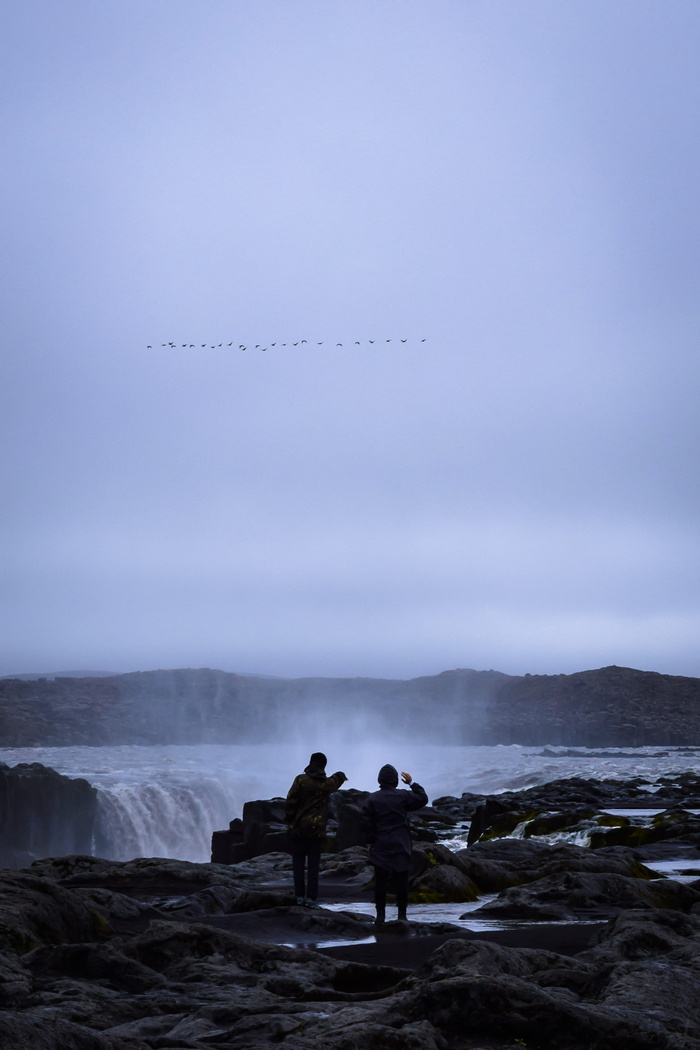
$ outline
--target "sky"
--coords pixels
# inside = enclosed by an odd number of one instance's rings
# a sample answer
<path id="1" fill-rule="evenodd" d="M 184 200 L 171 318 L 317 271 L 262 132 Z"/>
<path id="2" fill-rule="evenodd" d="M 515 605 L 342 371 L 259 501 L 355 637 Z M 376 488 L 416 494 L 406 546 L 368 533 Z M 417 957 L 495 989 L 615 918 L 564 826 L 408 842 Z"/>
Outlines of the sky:
<path id="1" fill-rule="evenodd" d="M 408 678 L 458 667 L 553 675 L 613 664 L 700 677 L 699 499 L 700 157 L 700 5 L 684 0 L 243 0 L 24 0 L 4 5 L 0 16 L 2 152 L 2 361 L 0 379 L 0 673 L 208 666 L 241 673 Z"/>

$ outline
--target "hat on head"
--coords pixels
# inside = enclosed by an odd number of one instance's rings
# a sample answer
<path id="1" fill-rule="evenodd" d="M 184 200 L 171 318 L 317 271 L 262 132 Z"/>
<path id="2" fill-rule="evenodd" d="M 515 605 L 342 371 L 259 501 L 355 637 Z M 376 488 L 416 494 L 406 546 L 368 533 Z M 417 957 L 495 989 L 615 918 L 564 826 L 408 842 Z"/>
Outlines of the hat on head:
<path id="1" fill-rule="evenodd" d="M 326 755 L 320 752 L 315 752 L 311 755 L 309 764 L 313 766 L 319 766 L 325 769 L 327 763 L 327 759 Z"/>
<path id="2" fill-rule="evenodd" d="M 385 764 L 380 770 L 378 776 L 378 782 L 380 786 L 394 787 L 398 786 L 399 778 L 396 768 L 389 764 Z"/>

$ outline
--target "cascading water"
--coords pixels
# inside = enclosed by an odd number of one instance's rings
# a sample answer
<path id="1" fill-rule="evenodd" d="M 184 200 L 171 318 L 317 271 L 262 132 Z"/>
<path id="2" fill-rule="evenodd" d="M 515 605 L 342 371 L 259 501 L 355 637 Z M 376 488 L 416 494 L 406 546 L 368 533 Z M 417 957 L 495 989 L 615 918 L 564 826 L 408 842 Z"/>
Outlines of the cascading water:
<path id="1" fill-rule="evenodd" d="M 220 782 L 208 778 L 185 783 L 176 780 L 158 783 L 132 784 L 100 789 L 98 793 L 98 818 L 94 848 L 95 855 L 121 860 L 142 856 L 174 857 L 196 861 L 209 858 L 211 833 L 216 828 L 225 828 L 235 814 L 235 803 Z"/>
<path id="2" fill-rule="evenodd" d="M 140 746 L 0 749 L 0 760 L 12 766 L 22 762 L 39 762 L 71 777 L 83 777 L 98 789 L 98 816 L 93 853 L 119 861 L 141 856 L 163 856 L 202 862 L 210 859 L 211 832 L 226 828 L 231 819 L 240 815 L 246 800 L 285 795 L 295 775 L 303 769 L 312 750 L 323 750 L 329 755 L 329 773 L 341 767 L 349 776 L 347 787 L 374 790 L 378 768 L 387 761 L 410 772 L 426 788 L 430 798 L 467 791 L 487 794 L 570 776 L 626 778 L 641 775 L 652 780 L 696 767 L 698 754 L 666 749 L 610 749 L 603 753 L 569 749 L 559 756 L 550 749 L 516 746 L 478 747 L 405 744 L 371 738 L 346 739 L 340 730 L 334 741 L 326 734 L 278 745 Z M 581 828 L 569 830 L 559 837 L 581 832 Z"/>
<path id="3" fill-rule="evenodd" d="M 141 856 L 169 857 L 202 862 L 210 859 L 212 831 L 227 828 L 230 819 L 239 816 L 245 801 L 287 790 L 286 780 L 279 782 L 267 771 L 279 766 L 279 761 L 257 763 L 250 749 L 212 746 L 132 747 L 10 749 L 0 753 L 8 764 L 39 762 L 71 777 L 83 777 L 97 789 L 97 818 L 93 846 L 94 855 L 117 860 L 127 860 Z"/>

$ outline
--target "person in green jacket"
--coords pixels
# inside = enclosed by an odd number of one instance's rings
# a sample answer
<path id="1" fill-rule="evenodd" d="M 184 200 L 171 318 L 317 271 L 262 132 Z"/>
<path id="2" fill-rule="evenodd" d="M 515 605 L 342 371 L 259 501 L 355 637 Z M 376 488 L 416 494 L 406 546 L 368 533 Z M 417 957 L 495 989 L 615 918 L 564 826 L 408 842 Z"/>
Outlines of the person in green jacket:
<path id="1" fill-rule="evenodd" d="M 294 881 L 294 890 L 298 905 L 316 906 L 321 851 L 326 835 L 329 797 L 348 779 L 342 770 L 326 777 L 327 758 L 322 752 L 314 752 L 310 758 L 309 765 L 294 780 L 286 798 L 286 822 L 290 839 Z"/>

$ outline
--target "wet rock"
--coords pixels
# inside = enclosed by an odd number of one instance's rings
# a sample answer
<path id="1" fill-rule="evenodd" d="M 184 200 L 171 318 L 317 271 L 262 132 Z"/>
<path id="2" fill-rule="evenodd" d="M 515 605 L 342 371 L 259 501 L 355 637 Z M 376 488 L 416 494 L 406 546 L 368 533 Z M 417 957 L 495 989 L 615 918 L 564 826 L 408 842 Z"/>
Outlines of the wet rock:
<path id="1" fill-rule="evenodd" d="M 656 814 L 650 825 L 638 826 L 626 822 L 617 827 L 591 834 L 590 842 L 591 848 L 598 848 L 602 846 L 619 845 L 636 848 L 662 841 L 673 840 L 700 847 L 700 817 L 681 808 L 675 808 Z"/>
<path id="2" fill-rule="evenodd" d="M 31 976 L 28 972 L 23 962 L 11 953 L 1 952 L 0 957 L 0 1010 L 9 1009 L 22 1004 L 29 994 L 32 986 Z"/>
<path id="3" fill-rule="evenodd" d="M 108 935 L 110 930 L 102 915 L 79 895 L 51 880 L 34 875 L 25 870 L 0 870 L 0 950 L 23 954 L 40 945 L 91 940 Z"/>
<path id="4" fill-rule="evenodd" d="M 419 881 L 414 881 L 409 899 L 413 901 L 458 902 L 466 902 L 478 900 L 478 891 L 474 882 L 455 866 L 447 865 L 438 865 L 429 869 L 421 876 Z"/>
<path id="5" fill-rule="evenodd" d="M 700 897 L 697 887 L 629 875 L 638 858 L 629 850 L 554 847 L 531 840 L 496 840 L 473 847 L 448 863 L 449 851 L 435 843 L 419 846 L 418 878 L 432 872 L 465 877 L 471 860 L 519 879 L 546 870 L 547 876 L 507 890 L 540 917 L 549 909 L 592 919 L 623 907 L 602 929 L 597 943 L 576 955 L 564 956 L 535 947 L 517 949 L 469 937 L 452 924 L 389 923 L 378 932 L 378 951 L 391 944 L 394 958 L 418 937 L 441 932 L 450 937 L 417 969 L 347 962 L 319 952 L 251 939 L 227 927 L 239 922 L 248 933 L 281 923 L 288 939 L 364 941 L 371 927 L 367 915 L 282 905 L 266 878 L 290 858 L 275 853 L 234 866 L 196 865 L 152 859 L 120 865 L 77 856 L 13 875 L 7 890 L 19 908 L 13 920 L 36 936 L 45 918 L 35 898 L 38 883 L 54 888 L 43 893 L 56 913 L 43 940 L 27 952 L 25 939 L 6 943 L 0 962 L 0 1046 L 22 1050 L 247 1050 L 278 1042 L 292 1050 L 446 1050 L 457 1045 L 510 1047 L 524 1042 L 541 1050 L 571 1050 L 700 1050 L 700 1004 L 696 991 L 700 967 L 700 916 L 688 910 Z M 258 901 L 258 910 L 208 913 L 206 922 L 164 918 L 167 901 L 190 899 L 191 906 L 235 908 Z M 330 877 L 361 875 L 366 855 L 356 848 L 324 858 Z M 577 862 L 621 870 L 553 870 Z M 155 904 L 163 885 L 180 890 Z"/>
<path id="6" fill-rule="evenodd" d="M 13 1050 L 79 1050 L 132 1050 L 125 1043 L 118 1039 L 114 1039 L 88 1028 L 55 1018 L 27 1015 L 7 1012 L 0 1015 L 0 1046 Z"/>
<path id="7" fill-rule="evenodd" d="M 476 940 L 454 939 L 447 941 L 434 952 L 418 972 L 418 977 L 433 980 L 439 980 L 464 974 L 496 975 L 503 974 L 526 978 L 555 966 L 576 968 L 574 963 L 553 952 L 531 949 L 515 949 L 494 943 Z"/>
<path id="8" fill-rule="evenodd" d="M 572 1001 L 570 995 L 555 989 L 545 989 L 515 976 L 470 976 L 448 978 L 421 986 L 410 1008 L 413 1016 L 427 1019 L 439 1030 L 456 1036 L 466 1032 L 519 1041 L 519 1045 L 531 1043 L 537 1046 L 561 1046 L 562 1033 L 566 1033 L 568 1047 L 595 1046 L 597 1050 L 658 1050 L 669 1045 L 661 1023 L 641 1023 L 631 1010 L 627 1015 L 608 1007 Z"/>
<path id="9" fill-rule="evenodd" d="M 411 901 L 428 903 L 465 902 L 477 899 L 478 889 L 460 857 L 441 844 L 416 843 L 413 852 L 413 870 L 409 885 Z"/>
<path id="10" fill-rule="evenodd" d="M 643 864 L 635 850 L 613 847 L 594 851 L 567 843 L 547 844 L 531 839 L 499 839 L 485 842 L 457 852 L 455 857 L 483 893 L 499 892 L 507 887 L 526 884 L 556 873 L 577 871 L 584 872 L 612 873 L 634 878 L 654 879 L 655 872 Z"/>
<path id="11" fill-rule="evenodd" d="M 608 916 L 626 908 L 669 908 L 687 911 L 695 904 L 700 902 L 700 894 L 689 886 L 667 879 L 648 881 L 610 873 L 566 872 L 544 878 L 529 884 L 510 888 L 501 893 L 497 900 L 483 906 L 473 914 L 514 919 L 532 919 L 536 917 L 559 920 Z"/>
<path id="12" fill-rule="evenodd" d="M 335 854 L 326 854 L 321 857 L 321 873 L 320 878 L 321 884 L 330 880 L 336 881 L 341 880 L 348 885 L 352 885 L 360 888 L 369 886 L 374 878 L 374 868 L 368 861 L 368 854 L 365 846 L 354 846 Z"/>
<path id="13" fill-rule="evenodd" d="M 115 944 L 83 943 L 36 949 L 23 958 L 25 966 L 37 976 L 57 974 L 81 980 L 99 981 L 116 990 L 128 993 L 139 993 L 162 987 L 166 983 L 161 975 L 124 954 Z"/>
<path id="14" fill-rule="evenodd" d="M 432 805 L 436 811 L 449 817 L 456 821 L 466 821 L 472 819 L 477 808 L 488 797 L 481 794 L 465 792 L 460 796 L 442 796 L 434 799 Z"/>
<path id="15" fill-rule="evenodd" d="M 235 863 L 239 859 L 246 859 L 248 854 L 244 847 L 243 821 L 239 818 L 235 818 L 229 822 L 229 828 L 221 831 L 213 831 L 211 841 L 211 862 L 223 864 Z"/>

